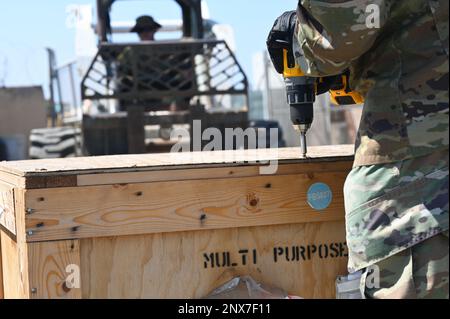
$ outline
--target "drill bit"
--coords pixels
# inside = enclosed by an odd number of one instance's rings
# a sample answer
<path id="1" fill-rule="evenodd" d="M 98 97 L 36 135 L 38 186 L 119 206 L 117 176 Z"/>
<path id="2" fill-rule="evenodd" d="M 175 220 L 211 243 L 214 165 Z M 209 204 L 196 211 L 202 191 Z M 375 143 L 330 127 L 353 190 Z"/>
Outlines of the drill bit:
<path id="1" fill-rule="evenodd" d="M 303 159 L 307 157 L 307 147 L 306 136 L 306 132 L 302 131 L 300 136 L 301 142 L 301 146 Z"/>

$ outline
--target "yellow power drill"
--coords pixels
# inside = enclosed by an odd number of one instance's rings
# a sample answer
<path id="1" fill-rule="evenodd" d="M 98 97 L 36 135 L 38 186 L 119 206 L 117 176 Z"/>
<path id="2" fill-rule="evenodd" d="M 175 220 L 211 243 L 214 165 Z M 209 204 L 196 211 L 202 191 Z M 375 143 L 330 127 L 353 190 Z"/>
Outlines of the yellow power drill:
<path id="1" fill-rule="evenodd" d="M 291 119 L 295 129 L 299 131 L 301 135 L 301 144 L 303 157 L 307 157 L 307 148 L 306 135 L 313 122 L 314 114 L 313 106 L 318 92 L 317 88 L 321 83 L 325 82 L 325 78 L 319 78 L 307 77 L 303 72 L 291 54 L 289 54 L 288 50 L 284 49 L 283 54 L 283 65 L 284 63 L 283 75 L 285 80 L 287 97 L 287 101 L 290 106 Z M 338 105 L 345 105 L 360 104 L 364 102 L 363 98 L 359 93 L 352 91 L 349 85 L 349 75 L 348 72 L 339 76 L 333 77 L 333 81 L 328 85 L 332 103 Z M 329 82 L 331 77 L 326 80 Z"/>

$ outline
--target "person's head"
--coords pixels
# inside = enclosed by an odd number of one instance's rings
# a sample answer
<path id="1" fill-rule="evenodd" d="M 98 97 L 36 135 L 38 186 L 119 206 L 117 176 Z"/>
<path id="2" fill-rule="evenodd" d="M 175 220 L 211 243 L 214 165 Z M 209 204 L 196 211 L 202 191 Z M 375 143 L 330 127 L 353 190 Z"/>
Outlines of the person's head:
<path id="1" fill-rule="evenodd" d="M 162 26 L 153 19 L 153 17 L 149 16 L 141 16 L 136 19 L 136 23 L 131 32 L 137 33 L 141 41 L 153 41 L 155 37 L 155 34 Z"/>

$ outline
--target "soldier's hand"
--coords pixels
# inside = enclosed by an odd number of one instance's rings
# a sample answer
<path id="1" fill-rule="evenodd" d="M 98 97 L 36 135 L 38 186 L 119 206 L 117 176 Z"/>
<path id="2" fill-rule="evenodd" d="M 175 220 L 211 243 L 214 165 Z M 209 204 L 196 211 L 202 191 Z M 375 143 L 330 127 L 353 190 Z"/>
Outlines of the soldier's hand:
<path id="1" fill-rule="evenodd" d="M 296 25 L 297 19 L 296 11 L 289 11 L 284 13 L 278 18 L 276 20 L 269 34 L 267 41 L 267 45 L 268 51 L 275 68 L 278 73 L 283 74 L 283 50 L 287 49 L 290 54 L 292 54 L 292 43 Z"/>

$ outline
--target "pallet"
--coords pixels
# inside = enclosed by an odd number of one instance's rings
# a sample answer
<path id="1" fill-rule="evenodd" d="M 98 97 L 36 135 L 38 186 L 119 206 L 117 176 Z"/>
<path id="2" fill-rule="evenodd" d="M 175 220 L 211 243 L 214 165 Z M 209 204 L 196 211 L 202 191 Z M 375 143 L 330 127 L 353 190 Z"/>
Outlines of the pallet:
<path id="1" fill-rule="evenodd" d="M 0 163 L 0 207 L 3 211 L 0 222 L 0 297 L 9 298 L 201 298 L 237 275 L 249 275 L 260 281 L 283 289 L 291 294 L 307 298 L 333 298 L 336 276 L 346 274 L 347 252 L 345 241 L 344 207 L 342 190 L 345 179 L 352 166 L 353 150 L 352 146 L 311 147 L 309 159 L 300 159 L 300 150 L 294 149 L 115 156 L 11 162 Z M 327 184 L 331 190 L 332 200 L 324 210 L 313 209 L 307 195 L 311 186 L 319 183 Z M 266 175 L 268 162 L 277 167 L 276 173 Z"/>

